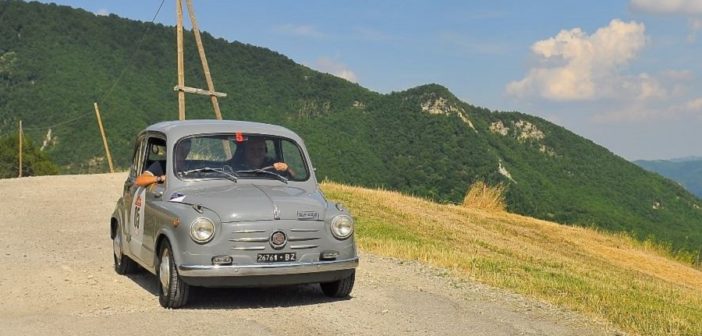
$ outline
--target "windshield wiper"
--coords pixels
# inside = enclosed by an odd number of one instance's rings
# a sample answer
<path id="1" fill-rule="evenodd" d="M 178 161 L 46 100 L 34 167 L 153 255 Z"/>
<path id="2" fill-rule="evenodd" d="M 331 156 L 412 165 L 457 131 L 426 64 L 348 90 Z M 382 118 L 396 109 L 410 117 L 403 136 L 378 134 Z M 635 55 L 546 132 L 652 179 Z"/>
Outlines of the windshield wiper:
<path id="1" fill-rule="evenodd" d="M 270 175 L 287 184 L 289 180 L 285 177 L 279 174 L 269 171 L 261 169 L 251 169 L 249 170 L 239 170 L 235 172 L 238 173 L 258 173 Z"/>
<path id="2" fill-rule="evenodd" d="M 210 172 L 215 172 L 223 175 L 228 179 L 232 180 L 233 182 L 237 182 L 238 178 L 238 176 L 235 172 L 229 173 L 220 168 L 202 167 L 204 168 L 190 169 L 192 170 L 182 171 L 178 173 L 179 177 L 182 177 L 193 173 Z"/>

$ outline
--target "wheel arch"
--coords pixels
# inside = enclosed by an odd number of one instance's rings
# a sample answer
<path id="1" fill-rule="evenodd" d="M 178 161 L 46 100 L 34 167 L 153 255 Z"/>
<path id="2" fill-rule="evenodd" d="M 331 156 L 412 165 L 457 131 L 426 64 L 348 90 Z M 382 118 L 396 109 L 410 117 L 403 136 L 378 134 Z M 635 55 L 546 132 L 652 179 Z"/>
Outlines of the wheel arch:
<path id="1" fill-rule="evenodd" d="M 119 226 L 119 221 L 116 217 L 112 216 L 110 220 L 110 238 L 113 239 L 116 237 L 118 228 Z"/>
<path id="2" fill-rule="evenodd" d="M 166 230 L 160 230 L 156 238 L 154 248 L 154 261 L 153 265 L 158 265 L 158 260 L 160 257 L 160 253 L 163 245 L 166 241 L 170 244 L 171 248 L 171 253 L 173 258 L 176 265 L 181 265 L 180 251 L 177 240 L 171 232 Z"/>

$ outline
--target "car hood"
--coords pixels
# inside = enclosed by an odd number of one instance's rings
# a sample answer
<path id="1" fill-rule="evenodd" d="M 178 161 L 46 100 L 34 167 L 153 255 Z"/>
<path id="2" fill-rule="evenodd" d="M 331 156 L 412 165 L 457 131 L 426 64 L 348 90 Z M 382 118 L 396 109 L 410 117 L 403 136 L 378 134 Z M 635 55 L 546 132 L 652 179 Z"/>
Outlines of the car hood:
<path id="1" fill-rule="evenodd" d="M 171 194 L 168 201 L 202 206 L 211 209 L 219 215 L 222 222 L 245 221 L 264 221 L 277 219 L 286 220 L 324 220 L 326 202 L 319 192 L 308 193 L 305 189 L 292 186 L 272 186 L 252 184 L 238 184 L 224 187 L 192 188 L 185 188 Z"/>

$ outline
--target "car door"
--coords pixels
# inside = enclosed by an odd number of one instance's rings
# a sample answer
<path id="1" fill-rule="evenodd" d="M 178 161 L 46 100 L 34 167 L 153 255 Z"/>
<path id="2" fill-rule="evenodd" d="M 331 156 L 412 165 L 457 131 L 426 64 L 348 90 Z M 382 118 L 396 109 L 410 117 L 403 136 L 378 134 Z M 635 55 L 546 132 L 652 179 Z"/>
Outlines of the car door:
<path id="1" fill-rule="evenodd" d="M 139 227 L 140 250 L 139 253 L 140 257 L 148 266 L 154 261 L 155 236 L 164 217 L 163 210 L 163 196 L 165 189 L 165 184 L 159 183 L 155 183 L 142 189 L 139 195 L 142 199 Z M 167 165 L 166 146 L 166 141 L 164 136 L 161 134 L 157 137 L 149 139 L 146 152 L 147 159 L 145 163 L 150 164 L 157 162 L 160 167 L 164 176 L 170 167 Z"/>
<path id="2" fill-rule="evenodd" d="M 148 250 L 145 252 L 144 248 L 147 219 L 147 203 L 154 200 L 155 189 L 162 189 L 163 187 L 159 185 L 139 186 L 133 182 L 129 187 L 130 203 L 128 216 L 129 220 L 127 241 L 132 256 L 137 259 L 143 262 L 150 261 Z M 141 174 L 148 169 L 155 163 L 165 169 L 165 140 L 159 137 L 150 136 L 144 139 L 137 165 L 137 176 Z"/>
<path id="3" fill-rule="evenodd" d="M 134 224 L 135 197 L 136 189 L 135 181 L 138 175 L 139 176 L 143 169 L 143 159 L 145 154 L 146 141 L 144 136 L 140 136 L 136 142 L 128 177 L 124 184 L 123 191 L 124 208 L 123 221 L 124 221 L 122 230 L 125 236 L 123 241 L 127 244 L 123 247 L 130 256 L 134 257 L 131 247 L 132 234 L 134 230 L 132 229 Z"/>

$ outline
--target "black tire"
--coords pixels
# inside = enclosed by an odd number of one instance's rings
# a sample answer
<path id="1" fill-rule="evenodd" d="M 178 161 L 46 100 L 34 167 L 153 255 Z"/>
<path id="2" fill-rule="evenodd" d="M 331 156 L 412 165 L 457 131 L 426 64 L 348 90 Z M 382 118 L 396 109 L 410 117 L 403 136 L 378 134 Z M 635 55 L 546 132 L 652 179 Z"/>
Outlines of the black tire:
<path id="1" fill-rule="evenodd" d="M 349 296 L 353 288 L 355 280 L 355 270 L 353 270 L 351 274 L 345 278 L 336 281 L 325 283 L 320 283 L 321 288 L 324 294 L 329 297 L 336 298 L 345 298 Z"/>
<path id="2" fill-rule="evenodd" d="M 138 271 L 139 267 L 132 259 L 127 256 L 123 254 L 122 239 L 121 233 L 118 231 L 113 239 L 113 254 L 114 268 L 117 274 L 124 275 L 134 273 Z"/>
<path id="3" fill-rule="evenodd" d="M 159 296 L 159 303 L 165 308 L 179 308 L 183 306 L 187 303 L 189 292 L 189 285 L 182 281 L 178 273 L 171 247 L 168 241 L 164 241 L 161 247 L 158 257 L 158 263 L 156 268 Z"/>

